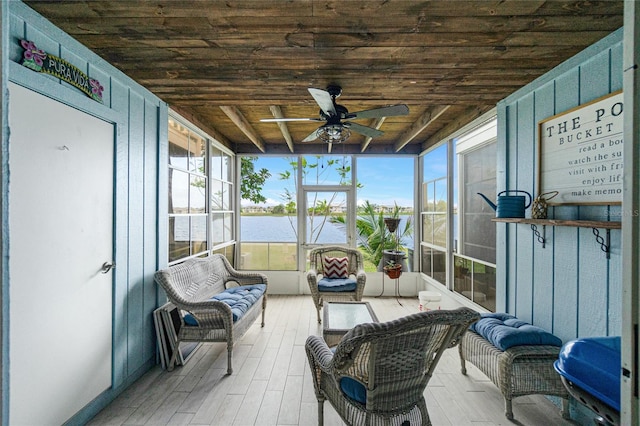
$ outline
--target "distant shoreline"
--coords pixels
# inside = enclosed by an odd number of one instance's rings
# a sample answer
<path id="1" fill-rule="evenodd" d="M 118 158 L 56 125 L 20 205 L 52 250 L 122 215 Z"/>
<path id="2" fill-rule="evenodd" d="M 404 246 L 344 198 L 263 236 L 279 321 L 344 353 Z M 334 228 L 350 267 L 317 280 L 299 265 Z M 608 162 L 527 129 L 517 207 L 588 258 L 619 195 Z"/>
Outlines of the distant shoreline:
<path id="1" fill-rule="evenodd" d="M 298 216 L 295 214 L 275 213 L 265 212 L 241 212 L 240 215 L 243 216 L 264 216 L 285 217 L 294 217 Z M 401 212 L 399 216 L 406 216 L 413 215 L 413 211 Z M 343 216 L 343 213 L 330 213 L 329 216 Z M 315 215 L 318 216 L 323 216 L 321 215 Z"/>

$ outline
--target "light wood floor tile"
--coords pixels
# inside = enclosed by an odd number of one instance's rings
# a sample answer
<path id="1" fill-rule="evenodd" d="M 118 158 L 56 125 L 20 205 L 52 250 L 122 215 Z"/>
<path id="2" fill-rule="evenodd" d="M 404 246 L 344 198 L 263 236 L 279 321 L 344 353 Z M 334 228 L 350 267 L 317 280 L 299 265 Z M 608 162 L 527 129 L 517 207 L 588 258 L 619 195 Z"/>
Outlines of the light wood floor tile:
<path id="1" fill-rule="evenodd" d="M 287 379 L 280 407 L 278 418 L 278 425 L 297 425 L 299 422 L 300 411 L 302 392 L 303 380 L 303 376 L 289 375 Z"/>
<path id="2" fill-rule="evenodd" d="M 104 410 L 99 413 L 92 419 L 88 422 L 88 426 L 93 426 L 97 425 L 106 426 L 118 426 L 123 425 L 127 418 L 129 418 L 136 408 L 132 407 L 123 407 L 117 408 L 112 404 Z"/>
<path id="3" fill-rule="evenodd" d="M 237 426 L 250 426 L 258 423 L 257 422 L 258 415 L 263 399 L 264 399 L 267 386 L 267 380 L 253 380 L 245 395 L 241 409 L 241 415 L 235 417 L 233 424 Z"/>
<path id="4" fill-rule="evenodd" d="M 232 425 L 236 417 L 242 416 L 242 406 L 244 395 L 238 394 L 228 394 L 224 400 L 221 408 L 211 423 L 211 425 L 222 426 L 227 426 Z"/>
<path id="5" fill-rule="evenodd" d="M 245 395 L 254 377 L 256 371 L 258 367 L 260 360 L 259 358 L 247 358 L 235 378 L 233 386 L 230 388 L 229 393 L 234 394 L 238 394 Z"/>
<path id="6" fill-rule="evenodd" d="M 304 345 L 308 335 L 322 335 L 322 325 L 317 323 L 315 308 L 309 296 L 277 296 L 269 295 L 265 327 L 261 327 L 259 319 L 236 344 L 233 353 L 234 374 L 226 376 L 227 351 L 225 343 L 211 343 L 202 345 L 185 366 L 176 367 L 173 372 L 167 372 L 156 366 L 130 387 L 91 421 L 89 425 L 212 425 L 260 426 L 279 425 L 316 425 L 318 408 Z M 457 348 L 446 350 L 425 392 L 425 396 L 433 426 L 465 425 L 482 426 L 496 425 L 561 426 L 573 424 L 561 418 L 559 408 L 543 396 L 531 396 L 516 398 L 513 402 L 515 421 L 510 423 L 504 416 L 504 399 L 495 385 L 472 364 L 467 363 L 467 376 L 461 374 Z M 364 300 L 369 301 L 381 322 L 418 312 L 418 298 L 370 297 Z M 340 426 L 344 424 L 331 405 L 327 401 L 324 405 L 325 426 Z"/>
<path id="7" fill-rule="evenodd" d="M 126 421 L 124 425 L 145 425 L 155 413 L 163 408 L 166 403 L 167 399 L 173 392 L 178 383 L 184 378 L 177 375 L 167 375 L 165 376 L 160 376 L 155 386 L 148 390 L 147 398 L 144 401 L 132 414 Z"/>
<path id="8" fill-rule="evenodd" d="M 200 408 L 204 402 L 220 381 L 226 374 L 226 369 L 208 369 L 203 375 L 200 380 L 184 401 L 177 411 L 184 413 L 190 413 L 195 414 Z"/>
<path id="9" fill-rule="evenodd" d="M 305 349 L 304 344 L 301 345 L 295 344 L 292 349 L 291 361 L 288 370 L 288 375 L 293 376 L 302 376 L 307 371 L 306 368 L 308 368 L 307 361 L 306 353 Z"/>
<path id="10" fill-rule="evenodd" d="M 443 411 L 446 415 L 451 424 L 461 426 L 471 424 L 471 419 L 467 417 L 466 413 L 463 409 L 463 405 L 466 404 L 466 398 L 456 398 L 445 385 L 444 387 L 433 387 L 429 389 L 434 397 L 437 404 Z"/>
<path id="11" fill-rule="evenodd" d="M 193 417 L 193 413 L 182 413 L 176 412 L 172 417 L 167 424 L 169 426 L 189 426 L 191 421 Z"/>
<path id="12" fill-rule="evenodd" d="M 255 424 L 267 426 L 277 425 L 277 421 L 283 394 L 283 391 L 278 391 L 266 390 Z"/>
<path id="13" fill-rule="evenodd" d="M 154 425 L 166 425 L 173 417 L 177 410 L 189 394 L 185 392 L 172 392 L 165 400 L 161 406 L 149 417 L 145 424 Z"/>
<path id="14" fill-rule="evenodd" d="M 317 412 L 318 408 L 317 400 L 313 402 L 302 402 L 300 409 L 299 426 L 317 426 L 318 422 Z"/>

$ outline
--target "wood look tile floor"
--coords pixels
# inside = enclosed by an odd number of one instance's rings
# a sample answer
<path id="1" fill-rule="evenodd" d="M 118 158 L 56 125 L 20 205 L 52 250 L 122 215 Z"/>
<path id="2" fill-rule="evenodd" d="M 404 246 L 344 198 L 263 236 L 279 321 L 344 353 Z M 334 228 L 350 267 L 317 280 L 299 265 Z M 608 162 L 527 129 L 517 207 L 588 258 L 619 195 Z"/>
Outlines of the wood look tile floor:
<path id="1" fill-rule="evenodd" d="M 90 421 L 91 425 L 317 425 L 317 403 L 304 347 L 307 336 L 312 334 L 321 335 L 323 327 L 317 323 L 315 309 L 309 296 L 287 296 L 269 295 L 265 327 L 261 328 L 258 320 L 234 347 L 233 356 L 234 374 L 226 376 L 226 349 L 223 343 L 203 344 L 185 365 L 168 372 L 157 365 L 126 390 L 113 402 Z M 461 375 L 457 348 L 445 352 L 425 392 L 425 397 L 433 425 L 570 425 L 574 423 L 562 419 L 558 408 L 543 396 L 527 396 L 514 399 L 513 404 L 515 419 L 512 423 L 504 417 L 504 401 L 498 389 L 476 368 L 467 362 L 468 376 Z M 380 321 L 387 321 L 419 311 L 417 298 L 396 299 L 365 297 L 364 300 L 370 302 Z M 330 426 L 344 424 L 327 401 L 324 405 L 325 425 Z"/>

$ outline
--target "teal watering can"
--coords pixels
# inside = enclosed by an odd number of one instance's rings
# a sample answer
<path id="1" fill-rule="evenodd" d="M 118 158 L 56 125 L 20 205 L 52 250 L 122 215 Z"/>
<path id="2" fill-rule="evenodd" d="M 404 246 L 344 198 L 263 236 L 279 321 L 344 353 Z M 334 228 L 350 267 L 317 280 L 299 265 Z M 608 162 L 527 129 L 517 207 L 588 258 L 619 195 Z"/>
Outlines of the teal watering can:
<path id="1" fill-rule="evenodd" d="M 506 190 L 498 193 L 496 204 L 489 200 L 486 196 L 481 193 L 476 193 L 479 195 L 496 211 L 496 218 L 525 218 L 525 209 L 531 205 L 532 197 L 528 192 L 521 190 Z M 522 193 L 526 195 L 505 195 L 508 193 Z M 528 202 L 526 201 L 526 197 L 528 197 Z"/>

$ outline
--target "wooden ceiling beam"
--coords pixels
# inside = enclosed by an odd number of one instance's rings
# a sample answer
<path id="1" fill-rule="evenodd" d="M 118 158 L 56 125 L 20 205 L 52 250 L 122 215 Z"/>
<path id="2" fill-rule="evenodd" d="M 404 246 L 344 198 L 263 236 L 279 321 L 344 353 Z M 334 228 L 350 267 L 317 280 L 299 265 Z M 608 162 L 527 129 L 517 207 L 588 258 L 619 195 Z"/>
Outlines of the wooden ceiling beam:
<path id="1" fill-rule="evenodd" d="M 235 124 L 254 144 L 260 151 L 265 152 L 265 146 L 264 142 L 253 127 L 249 123 L 244 116 L 239 110 L 238 108 L 231 106 L 220 106 L 220 108 L 231 120 Z"/>
<path id="2" fill-rule="evenodd" d="M 426 141 L 422 145 L 422 149 L 423 151 L 436 144 L 445 138 L 447 138 L 457 130 L 463 127 L 493 108 L 493 105 L 487 105 L 480 107 L 469 107 L 456 117 L 456 119 L 435 133 Z"/>
<path id="3" fill-rule="evenodd" d="M 294 151 L 293 141 L 287 126 L 285 122 L 276 122 L 287 144 L 292 154 Z M 270 106 L 270 110 L 274 118 L 280 119 L 285 117 L 284 116 L 280 107 L 276 105 Z"/>
<path id="4" fill-rule="evenodd" d="M 438 117 L 439 117 L 451 107 L 450 105 L 444 105 L 442 106 L 432 107 L 427 109 L 418 120 L 415 121 L 399 138 L 394 147 L 395 152 L 399 151 L 410 142 L 421 132 L 431 124 L 436 121 Z"/>
<path id="5" fill-rule="evenodd" d="M 179 114 L 184 118 L 204 131 L 207 135 L 211 137 L 218 142 L 230 149 L 233 149 L 233 145 L 229 139 L 224 136 L 216 127 L 212 126 L 210 120 L 206 120 L 199 116 L 192 113 L 191 110 L 182 108 L 179 106 L 175 105 L 170 108 Z"/>

